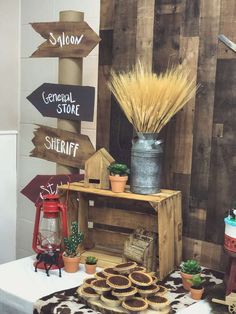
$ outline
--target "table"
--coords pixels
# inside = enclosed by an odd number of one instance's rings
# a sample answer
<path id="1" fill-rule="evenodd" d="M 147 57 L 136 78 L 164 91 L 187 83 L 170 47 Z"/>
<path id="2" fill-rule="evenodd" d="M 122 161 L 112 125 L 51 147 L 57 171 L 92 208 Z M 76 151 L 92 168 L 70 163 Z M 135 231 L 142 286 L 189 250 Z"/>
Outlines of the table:
<path id="1" fill-rule="evenodd" d="M 67 273 L 62 270 L 62 277 L 58 277 L 58 270 L 54 270 L 50 271 L 50 277 L 47 277 L 45 272 L 42 270 L 38 270 L 38 273 L 34 272 L 33 263 L 35 259 L 35 255 L 0 265 L 0 314 L 33 314 L 33 304 L 40 298 L 54 292 L 75 287 L 81 285 L 84 279 L 91 276 L 84 272 L 84 266 L 81 264 L 80 270 L 76 273 L 71 274 Z"/>

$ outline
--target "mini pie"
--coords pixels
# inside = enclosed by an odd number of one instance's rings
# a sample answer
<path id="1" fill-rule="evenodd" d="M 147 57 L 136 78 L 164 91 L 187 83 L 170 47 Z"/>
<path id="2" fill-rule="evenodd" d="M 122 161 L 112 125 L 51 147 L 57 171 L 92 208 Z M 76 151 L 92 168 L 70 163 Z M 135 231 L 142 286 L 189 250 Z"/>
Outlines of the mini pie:
<path id="1" fill-rule="evenodd" d="M 137 288 L 131 286 L 131 287 L 124 289 L 113 289 L 111 293 L 113 293 L 111 294 L 117 297 L 121 300 L 126 300 L 126 299 L 134 296 L 137 292 Z"/>
<path id="2" fill-rule="evenodd" d="M 121 300 L 118 299 L 118 297 L 114 296 L 111 291 L 109 291 L 105 292 L 102 296 L 101 294 L 101 299 L 107 306 L 112 307 L 116 307 L 120 305 L 121 304 Z"/>
<path id="3" fill-rule="evenodd" d="M 128 299 L 122 302 L 122 307 L 123 307 L 129 311 L 133 312 L 137 312 L 142 311 L 148 308 L 148 302 L 143 299 L 138 297 L 134 297 L 130 299 Z"/>
<path id="4" fill-rule="evenodd" d="M 94 274 L 94 276 L 98 279 L 105 279 L 108 277 L 101 271 Z"/>
<path id="5" fill-rule="evenodd" d="M 107 277 L 111 275 L 113 275 L 120 274 L 115 270 L 113 269 L 115 268 L 110 267 L 108 268 L 103 269 L 103 274 Z"/>
<path id="6" fill-rule="evenodd" d="M 154 296 L 150 296 L 146 297 L 146 302 L 147 300 L 148 304 L 152 309 L 157 310 L 161 310 L 168 306 L 169 306 L 169 300 L 166 298 L 161 296 L 155 295 Z"/>
<path id="7" fill-rule="evenodd" d="M 94 281 L 93 281 L 91 285 L 92 285 L 92 287 L 98 294 L 102 294 L 104 292 L 111 290 L 110 286 L 106 283 L 106 279 L 98 279 Z"/>
<path id="8" fill-rule="evenodd" d="M 153 283 L 157 283 L 158 279 L 156 276 L 152 276 Z"/>
<path id="9" fill-rule="evenodd" d="M 115 266 L 114 269 L 116 271 L 119 273 L 123 274 L 126 273 L 130 273 L 132 270 L 133 269 L 136 267 L 137 267 L 137 263 L 135 262 L 124 262 L 126 263 L 122 263 Z"/>
<path id="10" fill-rule="evenodd" d="M 84 281 L 84 286 L 91 286 L 91 283 L 95 280 L 97 279 L 94 277 L 90 277 L 92 278 L 86 278 Z"/>
<path id="11" fill-rule="evenodd" d="M 107 285 L 108 285 L 112 288 L 117 289 L 125 289 L 130 287 L 131 286 L 131 282 L 127 277 L 120 275 L 112 275 L 108 277 L 106 281 Z"/>
<path id="12" fill-rule="evenodd" d="M 153 281 L 152 277 L 148 274 L 143 272 L 137 271 L 135 271 L 130 274 L 129 274 L 128 278 L 132 281 L 131 282 L 138 286 L 149 286 Z"/>
<path id="13" fill-rule="evenodd" d="M 146 268 L 142 266 L 137 266 L 131 270 L 133 271 L 131 272 L 136 271 L 146 272 Z"/>
<path id="14" fill-rule="evenodd" d="M 159 289 L 157 293 L 157 295 L 161 296 L 165 295 L 168 291 L 168 289 L 166 287 L 159 285 Z"/>
<path id="15" fill-rule="evenodd" d="M 155 284 L 152 284 L 148 286 L 137 286 L 138 293 L 143 297 L 146 297 L 151 295 L 155 295 L 159 290 L 159 286 Z"/>
<path id="16" fill-rule="evenodd" d="M 88 286 L 82 286 L 80 290 L 79 294 L 86 299 L 90 299 L 97 300 L 100 298 L 99 296 L 93 288 Z"/>

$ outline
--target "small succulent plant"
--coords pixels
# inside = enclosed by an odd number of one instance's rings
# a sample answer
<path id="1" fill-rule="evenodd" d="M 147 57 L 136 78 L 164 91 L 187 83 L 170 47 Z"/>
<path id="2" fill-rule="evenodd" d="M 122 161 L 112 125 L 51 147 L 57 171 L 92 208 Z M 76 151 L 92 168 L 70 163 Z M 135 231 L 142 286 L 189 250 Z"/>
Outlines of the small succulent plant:
<path id="1" fill-rule="evenodd" d="M 86 260 L 86 264 L 91 265 L 95 265 L 96 264 L 98 259 L 94 256 L 87 256 Z"/>
<path id="2" fill-rule="evenodd" d="M 71 234 L 69 237 L 65 237 L 64 239 L 65 251 L 65 256 L 70 257 L 74 257 L 78 255 L 77 248 L 78 250 L 78 245 L 83 241 L 84 237 L 83 233 L 78 231 L 78 224 L 75 220 L 71 225 Z"/>
<path id="3" fill-rule="evenodd" d="M 118 163 L 113 163 L 109 165 L 107 169 L 110 171 L 110 175 L 115 176 L 115 175 L 124 176 L 128 175 L 130 172 L 130 171 L 126 164 Z"/>
<path id="4" fill-rule="evenodd" d="M 181 266 L 181 272 L 188 274 L 193 274 L 191 275 L 199 274 L 201 272 L 201 268 L 198 262 L 199 261 L 193 260 L 188 260 L 184 262 L 183 263 Z"/>
<path id="5" fill-rule="evenodd" d="M 203 283 L 206 280 L 202 279 L 203 278 L 199 275 L 201 274 L 195 274 L 197 275 L 192 275 L 194 276 L 190 279 L 188 279 L 188 282 L 190 282 L 192 287 L 195 288 L 201 288 Z"/>

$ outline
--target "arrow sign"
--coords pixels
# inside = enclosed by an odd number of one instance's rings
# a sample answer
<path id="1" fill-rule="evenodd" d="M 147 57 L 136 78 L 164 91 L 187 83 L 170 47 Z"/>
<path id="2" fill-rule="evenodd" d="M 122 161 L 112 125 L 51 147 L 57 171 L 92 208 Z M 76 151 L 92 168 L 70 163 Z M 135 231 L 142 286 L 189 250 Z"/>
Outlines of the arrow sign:
<path id="1" fill-rule="evenodd" d="M 38 175 L 33 178 L 21 191 L 21 193 L 34 203 L 36 203 L 40 200 L 42 200 L 44 195 L 49 194 L 57 194 L 57 186 L 63 184 L 69 184 L 72 182 L 77 182 L 82 180 L 83 179 L 83 175 L 77 174 L 68 174 L 62 175 L 64 174 L 60 175 Z"/>
<path id="2" fill-rule="evenodd" d="M 58 84 L 44 83 L 33 92 L 27 98 L 38 110 L 43 116 L 49 117 L 53 117 L 62 119 L 86 121 L 93 121 L 95 91 L 95 87 L 84 86 L 66 85 Z"/>
<path id="3" fill-rule="evenodd" d="M 75 133 L 45 126 L 39 125 L 38 129 L 34 133 L 35 137 L 31 140 L 36 147 L 30 152 L 30 156 L 40 158 L 59 163 L 65 165 L 77 168 L 84 168 L 85 161 L 94 154 L 95 150 L 92 145 L 88 136 L 84 135 L 79 135 Z"/>
<path id="4" fill-rule="evenodd" d="M 42 37 L 46 39 L 47 41 L 40 45 L 36 51 L 30 57 L 62 57 L 77 58 L 86 57 L 93 49 L 98 43 L 101 39 L 90 27 L 86 22 L 82 21 L 80 22 L 57 22 L 35 23 L 31 23 L 31 24 L 35 31 L 39 33 Z"/>

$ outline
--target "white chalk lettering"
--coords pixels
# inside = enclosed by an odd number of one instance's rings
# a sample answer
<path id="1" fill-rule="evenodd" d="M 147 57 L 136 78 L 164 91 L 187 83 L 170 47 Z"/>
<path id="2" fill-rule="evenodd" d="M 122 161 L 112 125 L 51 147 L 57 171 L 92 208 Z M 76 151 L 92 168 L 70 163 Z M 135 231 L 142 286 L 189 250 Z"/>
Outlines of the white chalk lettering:
<path id="1" fill-rule="evenodd" d="M 62 34 L 56 37 L 55 37 L 53 33 L 50 32 L 49 35 L 50 35 L 49 40 L 50 43 L 54 46 L 58 44 L 62 48 L 63 46 L 74 45 L 79 45 L 81 42 L 84 36 L 83 34 L 79 36 L 73 35 L 65 35 L 65 34 L 63 31 Z"/>
<path id="2" fill-rule="evenodd" d="M 72 92 L 65 94 L 61 94 L 53 93 L 55 94 L 50 93 L 46 95 L 44 90 L 42 93 L 42 98 L 45 104 L 48 104 L 54 102 L 72 103 L 74 103 L 77 101 L 73 99 L 73 97 Z"/>
<path id="3" fill-rule="evenodd" d="M 79 145 L 80 144 L 69 141 L 65 141 L 55 137 L 56 138 L 49 137 L 51 136 L 46 136 L 45 139 L 46 143 L 44 143 L 44 147 L 49 150 L 53 150 L 62 154 L 68 155 L 71 156 L 76 157 L 77 150 L 79 149 Z"/>
<path id="4" fill-rule="evenodd" d="M 56 110 L 58 114 L 64 113 L 73 115 L 78 116 L 80 116 L 79 109 L 80 105 L 78 103 L 77 105 L 71 104 L 58 104 L 57 106 L 57 110 Z"/>

